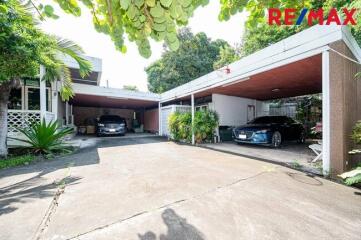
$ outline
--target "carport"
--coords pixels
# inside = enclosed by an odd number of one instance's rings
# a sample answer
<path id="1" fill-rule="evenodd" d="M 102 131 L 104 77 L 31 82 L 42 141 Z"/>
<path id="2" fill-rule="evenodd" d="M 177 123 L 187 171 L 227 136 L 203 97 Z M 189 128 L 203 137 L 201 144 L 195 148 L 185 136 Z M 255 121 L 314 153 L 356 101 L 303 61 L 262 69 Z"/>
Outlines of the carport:
<path id="1" fill-rule="evenodd" d="M 299 96 L 309 94 L 322 93 L 323 139 L 323 173 L 328 174 L 338 174 L 350 168 L 356 161 L 347 153 L 352 146 L 349 138 L 353 125 L 361 116 L 361 111 L 359 107 L 361 103 L 361 84 L 355 79 L 355 75 L 360 69 L 358 62 L 361 60 L 361 50 L 347 28 L 340 26 L 315 26 L 244 58 L 228 66 L 226 71 L 220 69 L 179 87 L 162 94 L 161 104 L 178 103 L 190 102 L 193 117 L 197 99 L 208 97 L 212 99 L 215 94 L 240 97 L 259 101 Z"/>
<path id="2" fill-rule="evenodd" d="M 158 103 L 160 99 L 159 94 L 148 93 L 95 86 L 75 83 L 74 88 L 75 95 L 70 102 L 65 104 L 65 119 L 78 127 L 88 124 L 92 124 L 92 120 L 107 114 L 120 116 L 126 119 L 127 123 L 128 129 L 133 130 L 135 120 L 138 124 L 143 126 L 143 131 L 151 132 L 154 133 L 158 131 Z"/>

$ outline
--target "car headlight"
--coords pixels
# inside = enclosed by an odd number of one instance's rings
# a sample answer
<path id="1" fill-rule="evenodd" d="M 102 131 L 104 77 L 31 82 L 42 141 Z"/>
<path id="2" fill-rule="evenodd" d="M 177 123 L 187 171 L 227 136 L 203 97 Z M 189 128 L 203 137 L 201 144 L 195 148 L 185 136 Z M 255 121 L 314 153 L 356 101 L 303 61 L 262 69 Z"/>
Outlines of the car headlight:
<path id="1" fill-rule="evenodd" d="M 99 128 L 100 127 L 104 127 L 105 125 L 101 123 L 98 123 Z"/>
<path id="2" fill-rule="evenodd" d="M 270 129 L 264 129 L 257 131 L 254 133 L 258 134 L 262 133 L 266 133 L 270 131 Z"/>

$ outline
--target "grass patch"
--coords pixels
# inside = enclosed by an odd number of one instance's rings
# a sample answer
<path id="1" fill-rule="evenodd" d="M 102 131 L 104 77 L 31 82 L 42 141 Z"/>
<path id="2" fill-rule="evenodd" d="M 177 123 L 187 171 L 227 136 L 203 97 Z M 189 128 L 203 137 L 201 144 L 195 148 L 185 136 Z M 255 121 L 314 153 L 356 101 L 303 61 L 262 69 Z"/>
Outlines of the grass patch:
<path id="1" fill-rule="evenodd" d="M 12 156 L 8 158 L 1 160 L 0 161 L 0 169 L 1 169 L 18 166 L 23 165 L 27 165 L 33 161 L 37 160 L 36 156 L 28 154 L 24 155 L 18 156 Z"/>
<path id="2" fill-rule="evenodd" d="M 301 169 L 302 167 L 302 165 L 296 160 L 294 160 L 291 164 L 292 167 L 296 169 Z"/>

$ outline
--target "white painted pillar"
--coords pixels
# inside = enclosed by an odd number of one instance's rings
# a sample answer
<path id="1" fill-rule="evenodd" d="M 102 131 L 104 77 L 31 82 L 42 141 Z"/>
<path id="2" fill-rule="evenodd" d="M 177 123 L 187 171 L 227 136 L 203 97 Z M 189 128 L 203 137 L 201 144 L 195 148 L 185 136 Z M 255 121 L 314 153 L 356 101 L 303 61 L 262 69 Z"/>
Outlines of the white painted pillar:
<path id="1" fill-rule="evenodd" d="M 58 120 L 58 94 L 57 85 L 57 81 L 55 81 L 51 83 L 51 107 L 51 111 L 54 115 L 54 120 Z"/>
<path id="2" fill-rule="evenodd" d="M 194 146 L 195 142 L 195 137 L 193 128 L 194 122 L 194 115 L 195 111 L 194 100 L 194 94 L 192 94 L 191 97 L 191 105 L 192 121 L 192 143 Z"/>
<path id="3" fill-rule="evenodd" d="M 330 80 L 329 57 L 329 51 L 324 51 L 322 54 L 322 134 L 323 138 L 322 141 L 323 147 L 322 151 L 322 155 L 323 175 L 329 175 L 331 167 L 330 164 L 330 148 L 331 150 L 330 141 L 330 96 Z"/>
<path id="4" fill-rule="evenodd" d="M 73 125 L 74 124 L 73 117 L 73 106 L 74 105 L 70 104 L 70 124 Z"/>
<path id="5" fill-rule="evenodd" d="M 65 122 L 66 127 L 69 123 L 69 104 L 67 100 L 65 103 L 65 119 L 66 117 Z"/>
<path id="6" fill-rule="evenodd" d="M 46 115 L 46 100 L 47 102 L 46 95 L 46 81 L 44 81 L 42 80 L 44 75 L 45 75 L 45 67 L 41 65 L 40 68 L 40 79 L 39 83 L 40 89 L 40 113 L 41 119 L 44 119 Z"/>
<path id="7" fill-rule="evenodd" d="M 162 134 L 162 122 L 161 107 L 162 105 L 160 101 L 158 104 L 158 125 L 159 123 L 158 129 L 159 133 L 158 134 L 160 137 Z"/>

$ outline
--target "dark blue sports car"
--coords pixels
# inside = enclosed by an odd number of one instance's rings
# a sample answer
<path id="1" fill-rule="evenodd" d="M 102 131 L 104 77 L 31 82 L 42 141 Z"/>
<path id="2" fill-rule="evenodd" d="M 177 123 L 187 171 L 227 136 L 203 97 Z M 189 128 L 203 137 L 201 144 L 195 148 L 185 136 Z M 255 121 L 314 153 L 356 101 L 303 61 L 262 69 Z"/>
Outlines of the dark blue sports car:
<path id="1" fill-rule="evenodd" d="M 246 143 L 259 144 L 270 145 L 277 148 L 286 140 L 296 140 L 301 143 L 305 143 L 305 131 L 303 125 L 295 121 L 291 118 L 286 116 L 262 116 L 264 117 L 259 117 L 250 122 L 245 125 L 234 128 L 232 135 L 235 142 L 240 143 Z"/>

